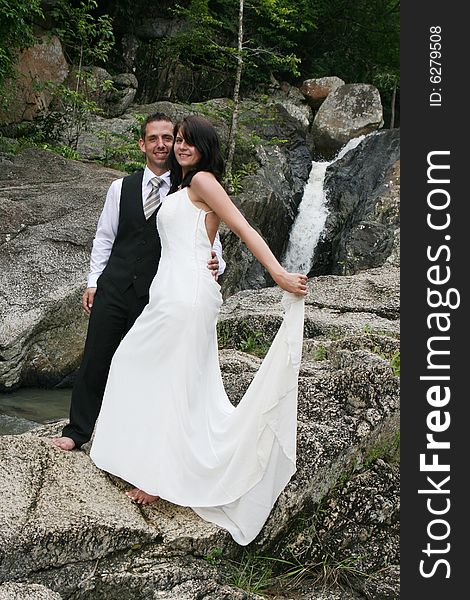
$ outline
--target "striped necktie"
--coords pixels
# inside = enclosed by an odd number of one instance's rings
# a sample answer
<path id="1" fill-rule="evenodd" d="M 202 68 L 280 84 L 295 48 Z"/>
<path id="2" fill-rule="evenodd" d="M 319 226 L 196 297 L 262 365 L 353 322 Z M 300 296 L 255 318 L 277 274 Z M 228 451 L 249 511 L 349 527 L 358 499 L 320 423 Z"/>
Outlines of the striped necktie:
<path id="1" fill-rule="evenodd" d="M 143 206 L 145 218 L 148 219 L 153 213 L 161 201 L 160 196 L 160 187 L 163 182 L 163 178 L 155 176 L 149 181 L 152 185 L 152 189 L 149 194 Z"/>

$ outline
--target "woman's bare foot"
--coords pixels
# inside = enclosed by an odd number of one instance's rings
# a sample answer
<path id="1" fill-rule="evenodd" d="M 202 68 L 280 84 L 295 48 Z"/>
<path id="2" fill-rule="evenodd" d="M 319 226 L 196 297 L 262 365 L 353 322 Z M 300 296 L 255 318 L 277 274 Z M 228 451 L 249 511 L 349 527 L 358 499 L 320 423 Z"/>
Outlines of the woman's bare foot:
<path id="1" fill-rule="evenodd" d="M 68 437 L 63 436 L 61 437 L 56 437 L 52 439 L 53 444 L 57 446 L 59 448 L 63 450 L 68 451 L 73 450 L 76 446 L 74 440 Z"/>
<path id="2" fill-rule="evenodd" d="M 144 505 L 149 504 L 153 502 L 159 498 L 159 496 L 151 495 L 137 488 L 135 488 L 125 493 L 131 499 L 136 503 Z"/>

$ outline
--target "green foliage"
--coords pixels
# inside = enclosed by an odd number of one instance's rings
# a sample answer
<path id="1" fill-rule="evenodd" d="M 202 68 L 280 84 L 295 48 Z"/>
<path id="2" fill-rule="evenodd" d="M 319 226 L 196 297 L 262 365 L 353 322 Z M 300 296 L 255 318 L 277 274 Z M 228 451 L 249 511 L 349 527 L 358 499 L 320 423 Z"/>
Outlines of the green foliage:
<path id="1" fill-rule="evenodd" d="M 321 361 L 326 360 L 327 356 L 328 356 L 328 352 L 326 347 L 321 345 L 315 351 L 313 356 L 315 361 Z"/>
<path id="2" fill-rule="evenodd" d="M 204 558 L 209 564 L 214 565 L 218 564 L 222 558 L 223 554 L 222 549 L 215 547 L 217 548 L 212 548 Z"/>
<path id="3" fill-rule="evenodd" d="M 131 128 L 127 134 L 123 134 L 110 132 L 101 132 L 98 136 L 104 140 L 104 157 L 102 161 L 104 165 L 119 170 L 129 173 L 133 173 L 138 170 L 144 168 L 145 164 L 145 157 L 136 142 L 140 135 L 140 123 L 144 119 L 139 115 L 133 115 L 138 119 L 136 125 Z"/>
<path id="4" fill-rule="evenodd" d="M 217 328 L 218 344 L 219 348 L 234 348 L 261 358 L 265 356 L 270 346 L 270 341 L 262 331 L 253 330 L 251 326 L 245 322 L 237 323 L 235 328 L 229 323 L 219 322 Z"/>
<path id="5" fill-rule="evenodd" d="M 53 97 L 49 108 L 41 113 L 36 122 L 38 136 L 48 142 L 55 142 L 62 141 L 76 151 L 80 134 L 87 128 L 92 114 L 98 114 L 100 110 L 96 102 L 89 99 L 85 91 L 71 89 L 66 85 L 47 82 L 44 87 L 48 89 Z"/>
<path id="6" fill-rule="evenodd" d="M 0 153 L 12 154 L 16 154 L 19 148 L 19 145 L 17 141 L 4 137 L 0 132 Z"/>
<path id="7" fill-rule="evenodd" d="M 389 103 L 394 86 L 399 84 L 399 49 L 400 19 L 399 0 L 358 0 L 352 3 L 347 0 L 324 0 L 316 3 L 316 34 L 311 30 L 300 35 L 297 41 L 299 55 L 302 61 L 301 72 L 309 77 L 321 77 L 334 74 L 349 83 L 372 83 L 378 87 L 382 97 L 382 101 L 387 113 Z"/>
<path id="8" fill-rule="evenodd" d="M 242 179 L 247 176 L 256 172 L 258 166 L 255 162 L 250 162 L 241 165 L 237 170 L 232 173 L 232 179 L 233 193 L 237 194 L 242 191 Z"/>
<path id="9" fill-rule="evenodd" d="M 390 360 L 390 364 L 393 372 L 395 376 L 400 376 L 400 351 L 396 351 L 392 356 Z"/>
<path id="10" fill-rule="evenodd" d="M 224 99 L 224 105 L 215 105 L 209 102 L 193 103 L 190 105 L 188 105 L 188 110 L 197 110 L 199 114 L 203 115 L 210 119 L 219 120 L 229 123 L 230 121 L 233 108 L 233 102 L 229 99 Z"/>
<path id="11" fill-rule="evenodd" d="M 400 435 L 400 431 L 397 431 L 392 437 L 385 437 L 369 448 L 365 457 L 364 456 L 363 464 L 365 468 L 369 468 L 378 458 L 382 459 L 389 463 L 399 463 Z"/>
<path id="12" fill-rule="evenodd" d="M 363 328 L 363 332 L 367 334 L 371 334 L 378 335 L 395 338 L 399 337 L 396 333 L 389 331 L 380 329 L 372 328 L 369 324 L 365 324 Z"/>
<path id="13" fill-rule="evenodd" d="M 305 579 L 311 580 L 313 584 L 324 587 L 346 585 L 350 587 L 352 578 L 369 577 L 360 567 L 360 563 L 363 557 L 355 554 L 344 558 L 338 558 L 335 551 L 324 545 L 315 529 L 315 525 L 311 524 L 305 539 L 313 538 L 320 551 L 320 557 L 317 561 L 301 560 L 292 554 L 291 561 L 277 557 L 254 554 L 245 549 L 239 560 L 217 558 L 216 564 L 224 568 L 226 582 L 249 593 L 270 596 L 272 591 L 286 588 L 291 591 Z"/>
<path id="14" fill-rule="evenodd" d="M 243 74 L 242 88 L 246 91 L 253 89 L 260 83 L 268 83 L 272 72 L 278 79 L 287 79 L 294 83 L 307 78 L 337 75 L 348 83 L 359 82 L 372 83 L 378 87 L 387 113 L 394 86 L 399 86 L 399 2 L 395 0 L 362 0 L 352 3 L 347 0 L 253 0 L 245 5 L 244 23 Z M 186 26 L 168 42 L 167 50 L 174 56 L 178 53 L 183 63 L 196 68 L 202 65 L 210 65 L 233 74 L 236 66 L 236 39 L 238 15 L 238 3 L 231 0 L 191 1 L 185 9 L 176 5 L 176 14 L 185 19 Z"/>
<path id="15" fill-rule="evenodd" d="M 95 0 L 82 0 L 77 7 L 71 0 L 57 0 L 51 9 L 51 13 L 55 19 L 56 24 L 53 31 L 60 38 L 71 63 L 81 65 L 107 61 L 106 60 L 114 44 L 114 37 L 111 18 L 107 15 L 94 15 L 99 3 Z"/>
<path id="16" fill-rule="evenodd" d="M 74 149 L 64 145 L 58 145 L 46 143 L 40 143 L 36 146 L 43 149 L 51 151 L 62 156 L 67 159 L 78 160 L 80 159 L 80 154 Z"/>
<path id="17" fill-rule="evenodd" d="M 194 73 L 206 69 L 218 74 L 221 80 L 228 77 L 233 80 L 237 64 L 238 3 L 231 0 L 193 0 L 177 4 L 166 12 L 171 18 L 178 19 L 179 27 L 174 29 L 171 35 L 154 41 L 150 45 L 150 52 L 141 58 L 147 63 L 145 69 L 150 67 L 165 76 L 169 73 L 177 74 L 179 64 L 192 70 Z M 299 75 L 298 67 L 300 60 L 292 49 L 285 32 L 296 28 L 289 19 L 291 11 L 288 7 L 288 3 L 269 0 L 256 0 L 245 5 L 244 27 L 245 31 L 242 54 L 245 88 L 255 86 L 259 81 L 268 82 L 271 71 L 281 71 L 295 75 Z M 272 18 L 273 22 L 269 26 L 265 24 L 268 18 Z M 215 88 L 212 93 L 218 94 Z"/>
<path id="18" fill-rule="evenodd" d="M 321 586 L 322 588 L 335 587 L 354 588 L 353 580 L 362 579 L 372 577 L 362 569 L 362 556 L 354 553 L 345 556 L 345 549 L 331 545 L 325 532 L 325 521 L 330 511 L 328 504 L 329 500 L 336 490 L 340 490 L 350 480 L 350 472 L 340 475 L 334 487 L 316 506 L 313 512 L 307 517 L 301 517 L 292 527 L 287 539 L 283 543 L 279 553 L 284 559 L 285 566 L 278 574 L 278 581 L 288 582 L 289 589 L 294 589 L 305 580 L 310 581 L 312 587 Z"/>
<path id="19" fill-rule="evenodd" d="M 217 342 L 219 348 L 229 348 L 231 341 L 231 334 L 229 329 L 225 328 L 220 321 L 217 324 Z"/>
<path id="20" fill-rule="evenodd" d="M 263 331 L 253 331 L 253 332 L 245 334 L 245 336 L 240 342 L 240 350 L 249 354 L 263 358 L 267 353 L 269 349 L 269 345 L 264 336 Z"/>
<path id="21" fill-rule="evenodd" d="M 256 594 L 261 593 L 269 588 L 273 583 L 272 564 L 266 558 L 244 551 L 243 555 L 238 561 L 232 560 L 227 561 L 228 567 L 228 573 L 227 582 L 249 593 Z"/>
<path id="22" fill-rule="evenodd" d="M 244 352 L 257 356 L 261 358 L 265 356 L 269 348 L 269 345 L 266 341 L 262 332 L 258 331 L 253 331 L 245 336 L 240 342 L 239 348 Z"/>
<path id="23" fill-rule="evenodd" d="M 29 148 L 34 147 L 39 148 L 53 152 L 68 159 L 76 160 L 80 160 L 80 154 L 74 149 L 67 145 L 59 143 L 47 142 L 46 138 L 40 128 L 35 124 L 28 122 L 24 122 L 17 127 L 15 140 L 11 140 L 4 138 L 0 135 L 0 152 L 6 152 L 15 154 L 25 148 Z"/>
<path id="24" fill-rule="evenodd" d="M 287 139 L 283 139 L 275 136 L 271 138 L 270 139 L 268 142 L 269 145 L 280 145 L 288 143 L 290 141 Z"/>
<path id="25" fill-rule="evenodd" d="M 29 0 L 29 3 L 22 0 L 0 0 L 0 99 L 0 108 L 5 101 L 4 92 L 4 87 L 7 78 L 13 76 L 13 68 L 17 53 L 17 51 L 25 48 L 34 43 L 33 26 L 34 20 L 42 17 L 41 0 Z"/>

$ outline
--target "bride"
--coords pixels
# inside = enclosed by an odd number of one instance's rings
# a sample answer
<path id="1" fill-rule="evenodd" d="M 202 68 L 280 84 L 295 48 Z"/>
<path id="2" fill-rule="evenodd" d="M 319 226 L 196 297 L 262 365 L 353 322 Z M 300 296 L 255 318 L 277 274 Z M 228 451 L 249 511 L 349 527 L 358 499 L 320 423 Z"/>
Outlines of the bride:
<path id="1" fill-rule="evenodd" d="M 303 330 L 304 298 L 307 292 L 307 276 L 285 272 L 262 238 L 249 224 L 227 195 L 220 182 L 223 170 L 223 163 L 217 134 L 210 122 L 200 116 L 190 115 L 175 126 L 173 150 L 171 156 L 172 189 L 158 213 L 157 223 L 162 245 L 162 254 L 157 273 L 151 285 L 149 303 L 121 343 L 113 359 L 91 450 L 91 458 L 98 467 L 136 486 L 128 495 L 136 502 L 146 505 L 159 497 L 179 505 L 191 507 L 201 517 L 228 530 L 236 542 L 244 546 L 252 541 L 262 528 L 277 498 L 295 472 L 297 388 Z M 285 293 L 283 298 L 284 320 L 260 368 L 238 406 L 232 405 L 224 389 L 218 359 L 216 324 L 222 301 L 219 285 L 206 267 L 213 241 L 221 220 L 237 234 Z"/>

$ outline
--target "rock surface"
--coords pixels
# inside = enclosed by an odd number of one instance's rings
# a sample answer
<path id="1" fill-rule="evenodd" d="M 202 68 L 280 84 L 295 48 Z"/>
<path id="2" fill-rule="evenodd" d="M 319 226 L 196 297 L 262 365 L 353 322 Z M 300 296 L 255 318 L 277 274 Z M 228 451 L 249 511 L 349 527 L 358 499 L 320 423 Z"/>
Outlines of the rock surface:
<path id="1" fill-rule="evenodd" d="M 316 114 L 312 128 L 312 135 L 317 155 L 327 158 L 331 158 L 352 138 L 372 132 L 383 126 L 383 114 L 381 100 L 378 89 L 369 84 L 345 84 L 338 87 L 329 94 L 321 105 Z"/>
<path id="2" fill-rule="evenodd" d="M 13 157 L 5 155 L 0 156 L 0 217 L 4 227 L 0 235 L 0 297 L 1 301 L 0 316 L 0 390 L 11 389 L 20 382 L 24 385 L 54 385 L 79 365 L 88 321 L 81 307 L 81 298 L 87 277 L 90 247 L 109 183 L 123 174 L 97 165 L 67 160 L 46 150 L 28 149 Z"/>
<path id="3" fill-rule="evenodd" d="M 32 584 L 16 583 L 9 582 L 0 585 L 0 600 L 60 600 L 63 598 L 58 593 L 38 584 Z"/>
<path id="4" fill-rule="evenodd" d="M 16 66 L 16 79 L 9 82 L 10 97 L 7 93 L 7 108 L 0 111 L 0 123 L 18 123 L 25 120 L 30 121 L 36 117 L 42 109 L 47 108 L 52 98 L 50 92 L 41 88 L 47 82 L 52 82 L 58 84 L 62 83 L 68 75 L 69 68 L 63 52 L 61 43 L 56 35 L 43 36 L 42 41 L 22 51 L 19 55 Z"/>
<path id="5" fill-rule="evenodd" d="M 95 67 L 86 67 L 85 72 L 90 78 L 94 86 L 89 85 L 89 89 L 87 99 L 96 103 L 102 114 L 108 117 L 117 117 L 125 113 L 134 100 L 138 87 L 138 83 L 137 79 L 133 73 L 123 73 L 115 75 L 111 75 L 105 68 L 93 66 Z M 67 78 L 66 83 L 70 89 L 75 89 L 77 85 L 77 75 L 76 71 L 72 71 Z"/>
<path id="6" fill-rule="evenodd" d="M 342 79 L 335 76 L 330 77 L 325 77 L 305 80 L 300 88 L 301 93 L 303 94 L 308 102 L 314 109 L 318 109 L 330 92 L 332 92 L 346 83 Z"/>
<path id="7" fill-rule="evenodd" d="M 388 263 L 399 265 L 400 184 L 400 130 L 394 129 L 377 132 L 368 136 L 355 148 L 351 150 L 341 159 L 334 162 L 327 168 L 324 185 L 329 211 L 321 237 L 315 251 L 311 274 L 333 273 L 338 274 L 352 274 Z"/>
<path id="8" fill-rule="evenodd" d="M 216 551 L 226 560 L 240 560 L 240 549 L 225 531 L 200 519 L 188 508 L 176 507 L 162 500 L 144 508 L 132 504 L 123 493 L 129 484 L 96 469 L 85 451 L 62 452 L 53 446 L 49 438 L 60 430 L 63 423 L 55 423 L 18 436 L 0 436 L 0 581 L 42 584 L 66 597 L 90 600 L 106 598 L 120 600 L 164 598 L 182 600 L 200 597 L 216 600 L 256 597 L 231 587 L 219 567 L 203 559 Z M 321 502 L 330 507 L 328 514 L 338 514 L 333 527 L 325 526 L 324 543 L 334 544 L 348 533 L 349 542 L 343 552 L 366 551 L 366 540 L 373 548 L 385 551 L 363 561 L 362 568 L 374 573 L 386 559 L 396 562 L 396 483 L 386 466 L 354 476 L 359 467 L 394 442 L 397 434 L 399 382 L 390 363 L 399 346 L 399 303 L 398 268 L 388 266 L 347 277 L 325 276 L 309 282 L 310 292 L 306 307 L 305 338 L 299 385 L 297 471 L 278 500 L 262 532 L 250 546 L 252 553 L 278 556 L 286 536 L 295 533 L 298 522 L 310 519 Z M 239 350 L 242 335 L 258 332 L 269 341 L 281 320 L 280 291 L 275 289 L 237 293 L 225 303 L 219 334 L 227 349 L 221 351 L 221 364 L 226 391 L 235 404 L 248 386 L 261 360 Z M 389 485 L 389 493 L 381 501 L 374 491 Z M 319 583 L 314 585 L 310 600 L 321 598 Z M 352 583 L 357 592 L 367 594 L 362 581 Z M 392 590 L 396 579 L 387 584 Z M 353 590 L 344 597 L 354 598 Z M 352 499 L 354 515 L 349 513 Z"/>
<path id="9" fill-rule="evenodd" d="M 362 272 L 354 276 L 321 276 L 309 280 L 309 293 L 306 300 L 304 333 L 306 338 L 310 339 L 322 336 L 333 339 L 336 335 L 359 334 L 368 331 L 394 336 L 399 336 L 399 269 L 390 266 L 383 267 Z M 223 347 L 236 347 L 253 332 L 262 332 L 262 341 L 270 343 L 274 336 L 282 319 L 282 308 L 280 302 L 282 291 L 278 288 L 268 288 L 263 290 L 253 291 L 242 291 L 228 298 L 222 308 L 219 320 L 219 344 Z"/>

